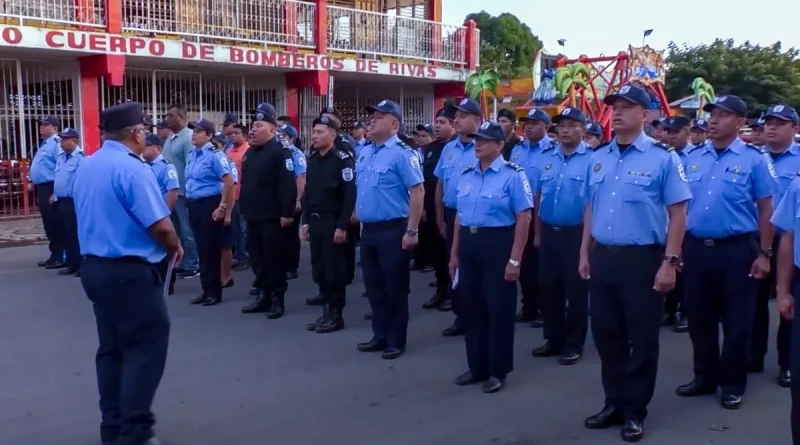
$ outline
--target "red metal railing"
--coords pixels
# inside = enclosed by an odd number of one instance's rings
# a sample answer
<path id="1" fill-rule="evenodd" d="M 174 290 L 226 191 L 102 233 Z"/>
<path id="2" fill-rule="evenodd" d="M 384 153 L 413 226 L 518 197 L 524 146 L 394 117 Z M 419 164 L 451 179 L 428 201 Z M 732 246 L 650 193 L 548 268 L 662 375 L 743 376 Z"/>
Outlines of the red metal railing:
<path id="1" fill-rule="evenodd" d="M 27 160 L 18 161 L 16 160 L 0 160 L 0 219 L 24 217 L 27 217 L 36 212 L 33 203 L 35 202 L 33 186 L 29 178 Z"/>

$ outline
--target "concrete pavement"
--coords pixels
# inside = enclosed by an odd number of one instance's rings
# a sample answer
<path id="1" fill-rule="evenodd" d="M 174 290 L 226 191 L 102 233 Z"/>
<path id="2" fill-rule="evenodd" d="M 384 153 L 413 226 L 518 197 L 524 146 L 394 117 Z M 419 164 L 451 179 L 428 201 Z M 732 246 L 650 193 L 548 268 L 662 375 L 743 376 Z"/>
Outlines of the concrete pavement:
<path id="1" fill-rule="evenodd" d="M 315 292 L 305 265 L 298 280 L 290 281 L 287 316 L 272 322 L 263 316 L 239 314 L 239 309 L 251 299 L 246 295 L 253 275 L 248 271 L 235 274 L 236 287 L 226 290 L 223 304 L 205 309 L 187 304 L 199 291 L 199 280 L 180 280 L 169 303 L 172 319 L 172 337 L 168 366 L 154 408 L 158 418 L 157 433 L 168 445 L 446 445 L 512 445 L 620 444 L 619 430 L 589 431 L 582 427 L 583 419 L 603 407 L 598 357 L 590 344 L 584 361 L 573 367 L 560 367 L 554 359 L 532 359 L 529 350 L 542 343 L 541 330 L 517 326 L 516 367 L 505 390 L 495 395 L 483 395 L 478 387 L 457 388 L 450 382 L 466 368 L 463 338 L 443 339 L 438 332 L 450 323 L 453 315 L 419 308 L 430 295 L 430 274 L 413 273 L 408 353 L 397 361 L 384 361 L 377 355 L 356 352 L 355 343 L 371 338 L 370 324 L 361 317 L 368 308 L 360 281 L 350 288 L 345 331 L 326 335 L 305 332 L 305 324 L 318 316 L 318 309 L 303 306 L 303 299 Z M 93 359 L 97 342 L 92 310 L 78 280 L 35 267 L 46 255 L 45 245 L 0 249 L 0 445 L 91 445 L 99 443 L 97 398 Z M 675 386 L 691 380 L 691 345 L 687 334 L 662 333 L 660 375 L 643 442 L 650 445 L 753 444 L 789 444 L 789 391 L 772 383 L 777 370 L 773 353 L 766 374 L 752 376 L 743 408 L 734 412 L 720 408 L 715 398 L 682 399 L 674 395 Z M 306 249 L 301 264 L 308 265 Z"/>

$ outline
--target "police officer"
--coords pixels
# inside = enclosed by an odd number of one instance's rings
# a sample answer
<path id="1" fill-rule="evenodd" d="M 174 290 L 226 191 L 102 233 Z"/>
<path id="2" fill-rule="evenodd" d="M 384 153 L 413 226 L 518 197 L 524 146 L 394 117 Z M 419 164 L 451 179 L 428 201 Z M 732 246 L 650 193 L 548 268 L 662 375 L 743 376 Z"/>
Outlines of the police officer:
<path id="1" fill-rule="evenodd" d="M 355 214 L 363 224 L 361 246 L 361 259 L 365 287 L 373 314 L 372 321 L 373 338 L 367 342 L 357 344 L 361 352 L 382 351 L 383 359 L 396 359 L 404 353 L 407 339 L 410 252 L 418 242 L 418 228 L 423 208 L 424 194 L 422 170 L 417 153 L 397 138 L 397 134 L 402 124 L 402 112 L 399 105 L 389 100 L 384 100 L 374 106 L 366 107 L 372 115 L 369 129 L 374 141 L 364 148 L 356 164 L 356 178 L 358 190 Z"/>
<path id="2" fill-rule="evenodd" d="M 252 268 L 256 278 L 255 287 L 258 291 L 254 301 L 242 309 L 243 313 L 267 312 L 267 318 L 274 319 L 282 317 L 285 311 L 284 296 L 288 286 L 286 278 L 286 259 L 288 252 L 287 234 L 291 229 L 296 208 L 297 190 L 294 172 L 295 167 L 291 151 L 283 146 L 277 134 L 277 122 L 275 109 L 271 104 L 261 103 L 255 111 L 255 118 L 251 125 L 250 146 L 243 160 L 241 171 L 241 190 L 240 203 L 242 213 L 247 223 L 247 238 Z"/>
<path id="3" fill-rule="evenodd" d="M 660 294 L 668 292 L 675 285 L 675 269 L 678 264 L 686 218 L 686 203 L 692 196 L 676 153 L 644 134 L 643 126 L 648 116 L 650 97 L 643 87 L 630 83 L 603 100 L 613 107 L 612 123 L 616 138 L 593 152 L 582 195 L 589 201 L 584 215 L 584 231 L 580 254 L 579 271 L 583 279 L 588 279 L 592 301 L 590 308 L 592 335 L 601 360 L 602 378 L 606 401 L 603 410 L 585 420 L 585 427 L 599 429 L 622 423 L 621 438 L 626 441 L 639 441 L 644 436 L 643 424 L 656 382 L 659 347 L 659 330 L 663 304 Z"/>
<path id="4" fill-rule="evenodd" d="M 438 163 L 433 173 L 439 180 L 436 187 L 435 198 L 437 222 L 446 241 L 446 251 L 451 253 L 454 234 L 458 188 L 460 173 L 475 163 L 474 142 L 469 135 L 476 133 L 482 122 L 482 112 L 480 106 L 475 101 L 465 98 L 453 107 L 454 117 L 453 125 L 458 138 L 453 139 L 445 145 Z M 439 309 L 445 311 L 452 309 L 456 316 L 452 325 L 442 331 L 442 336 L 456 336 L 464 334 L 460 319 L 459 290 L 457 285 L 449 291 L 449 299 L 441 303 Z"/>
<path id="5" fill-rule="evenodd" d="M 144 111 L 140 103 L 129 102 L 102 110 L 101 118 L 105 139 L 102 147 L 92 156 L 84 159 L 74 181 L 74 196 L 81 252 L 86 257 L 81 278 L 83 287 L 94 308 L 99 342 L 96 358 L 96 367 L 102 417 L 100 431 L 103 444 L 126 444 L 149 445 L 162 444 L 153 434 L 155 419 L 151 412 L 151 405 L 165 367 L 169 339 L 170 321 L 162 291 L 162 280 L 156 266 L 166 255 L 178 262 L 182 259 L 183 252 L 154 175 L 140 157 L 145 145 Z"/>
<path id="6" fill-rule="evenodd" d="M 652 134 L 651 136 L 659 142 L 666 144 L 667 138 L 665 131 L 664 125 L 663 125 L 665 118 L 660 118 L 651 121 L 650 125 L 651 125 Z"/>
<path id="7" fill-rule="evenodd" d="M 74 177 L 84 157 L 83 151 L 79 145 L 79 135 L 75 129 L 65 128 L 59 135 L 61 148 L 55 169 L 54 192 L 52 201 L 58 212 L 61 229 L 60 236 L 66 252 L 66 267 L 58 272 L 59 275 L 69 275 L 80 276 L 80 267 L 82 260 L 78 238 L 78 230 L 73 197 L 73 189 Z"/>
<path id="8" fill-rule="evenodd" d="M 559 135 L 557 127 L 555 124 L 551 124 L 548 128 L 547 133 L 547 135 L 551 140 L 555 142 L 559 142 Z"/>
<path id="9" fill-rule="evenodd" d="M 436 216 L 436 191 L 438 180 L 435 174 L 435 170 L 441 158 L 443 148 L 450 142 L 457 138 L 453 127 L 454 109 L 450 108 L 442 108 L 437 112 L 434 124 L 434 132 L 435 140 L 424 148 L 424 157 L 422 167 L 424 180 L 425 196 L 424 210 L 420 232 L 420 248 L 425 249 L 435 272 L 436 279 L 434 283 L 437 292 L 421 306 L 425 309 L 437 309 L 448 297 L 451 288 L 448 270 L 449 252 L 446 248 L 445 238 L 441 233 L 438 226 Z"/>
<path id="10" fill-rule="evenodd" d="M 450 263 L 450 269 L 454 279 L 461 283 L 461 300 L 469 370 L 456 379 L 456 385 L 468 385 L 482 382 L 484 393 L 494 393 L 504 388 L 506 375 L 512 371 L 516 302 L 516 282 L 520 274 L 520 264 L 529 232 L 532 205 L 531 186 L 522 168 L 503 160 L 502 152 L 506 137 L 502 126 L 486 121 L 474 135 L 476 162 L 463 171 L 458 181 L 457 216 L 454 223 L 455 233 Z"/>
<path id="11" fill-rule="evenodd" d="M 302 214 L 301 209 L 301 204 L 306 184 L 306 169 L 307 165 L 306 160 L 305 153 L 296 147 L 295 143 L 297 139 L 297 130 L 289 124 L 281 126 L 279 131 L 283 143 L 291 152 L 294 165 L 294 171 L 298 193 L 293 224 L 291 228 L 292 232 L 289 239 L 289 257 L 287 260 L 287 280 L 298 278 L 298 273 L 301 247 L 300 238 L 300 226 Z"/>
<path id="12" fill-rule="evenodd" d="M 353 123 L 353 127 L 351 131 L 351 136 L 354 140 L 354 150 L 356 158 L 360 156 L 360 152 L 363 148 L 368 142 L 366 138 L 366 125 L 361 122 L 357 121 Z"/>
<path id="13" fill-rule="evenodd" d="M 555 148 L 557 142 L 547 135 L 547 130 L 551 123 L 550 116 L 543 110 L 535 108 L 530 110 L 527 116 L 521 118 L 525 139 L 513 148 L 510 160 L 524 169 L 530 183 L 535 184 L 542 155 Z M 532 322 L 533 327 L 542 327 L 543 321 L 540 315 L 540 309 L 538 282 L 538 254 L 534 245 L 535 237 L 535 224 L 532 224 L 525 251 L 520 278 L 520 283 L 522 294 L 522 307 L 516 318 L 518 322 Z M 534 208 L 532 212 L 535 221 L 537 217 L 538 209 Z"/>
<path id="14" fill-rule="evenodd" d="M 604 134 L 602 127 L 598 123 L 594 122 L 589 122 L 591 123 L 587 123 L 586 130 L 584 137 L 584 141 L 587 147 L 593 150 L 603 144 Z"/>
<path id="15" fill-rule="evenodd" d="M 200 274 L 202 293 L 190 303 L 206 306 L 212 306 L 220 303 L 222 298 L 221 266 L 221 250 L 229 246 L 231 217 L 233 202 L 233 180 L 229 162 L 223 151 L 218 150 L 211 141 L 216 132 L 214 124 L 204 119 L 189 123 L 189 128 L 193 130 L 192 142 L 196 149 L 188 156 L 185 173 L 189 215 L 192 231 L 196 237 L 200 259 Z"/>
<path id="16" fill-rule="evenodd" d="M 325 300 L 322 316 L 307 326 L 308 330 L 323 334 L 344 329 L 342 312 L 346 299 L 347 269 L 346 271 L 347 229 L 355 206 L 356 194 L 355 175 L 354 171 L 355 163 L 349 153 L 336 149 L 334 144 L 339 128 L 335 120 L 322 116 L 313 122 L 312 143 L 314 147 L 309 160 L 307 189 L 303 199 L 303 237 L 310 242 L 312 271 L 313 277 L 319 288 L 319 293 Z"/>
<path id="17" fill-rule="evenodd" d="M 578 108 L 567 107 L 551 120 L 559 127 L 559 144 L 555 149 L 546 151 L 541 157 L 542 161 L 534 186 L 536 191 L 535 206 L 539 208 L 535 232 L 538 236 L 534 243 L 540 256 L 539 271 L 539 282 L 546 344 L 531 351 L 534 357 L 560 355 L 559 362 L 562 366 L 576 364 L 582 355 L 588 327 L 588 283 L 578 275 L 578 259 L 583 230 L 584 199 L 581 194 L 592 151 L 588 149 L 583 141 L 586 125 L 586 118 Z"/>
<path id="18" fill-rule="evenodd" d="M 146 163 L 150 166 L 154 174 L 163 198 L 169 210 L 173 210 L 178 198 L 178 193 L 180 186 L 177 172 L 174 165 L 165 159 L 161 153 L 163 141 L 157 134 L 147 134 L 145 142 L 145 148 L 142 153 L 142 157 Z M 170 277 L 166 276 L 168 269 L 170 258 L 165 256 L 164 260 L 159 263 L 159 270 L 164 281 L 170 279 L 168 293 L 170 295 L 174 294 L 174 285 L 176 277 L 176 271 L 174 268 Z M 170 216 L 174 226 L 178 224 L 174 215 Z"/>
<path id="19" fill-rule="evenodd" d="M 708 121 L 704 119 L 693 119 L 690 129 L 690 141 L 691 147 L 696 147 L 705 144 L 707 140 L 708 136 Z"/>
<path id="20" fill-rule="evenodd" d="M 169 127 L 166 120 L 162 120 L 157 123 L 156 128 L 156 134 L 161 140 L 162 144 L 173 134 Z"/>
<path id="21" fill-rule="evenodd" d="M 751 144 L 759 148 L 763 148 L 766 144 L 764 130 L 765 119 L 761 117 L 748 120 L 751 130 Z"/>
<path id="22" fill-rule="evenodd" d="M 674 332 L 680 333 L 688 331 L 688 320 L 682 306 L 684 289 L 682 272 L 679 269 L 676 273 L 676 286 L 667 295 L 665 299 L 664 316 L 662 320 L 662 325 L 667 326 L 672 326 Z M 694 148 L 689 145 L 689 132 L 690 118 L 682 116 L 675 116 L 664 119 L 662 124 L 668 143 L 678 155 L 685 170 L 688 153 Z M 680 308 L 680 318 L 677 313 Z"/>
<path id="23" fill-rule="evenodd" d="M 766 152 L 770 155 L 778 178 L 777 189 L 773 202 L 774 207 L 778 206 L 794 178 L 800 175 L 800 145 L 794 142 L 794 135 L 800 132 L 800 120 L 795 109 L 784 104 L 770 106 L 764 117 L 764 134 L 766 145 Z M 769 300 L 773 293 L 777 266 L 773 255 L 769 275 L 759 283 L 758 297 L 756 301 L 755 320 L 752 335 L 752 345 L 750 359 L 750 372 L 762 372 L 767 351 L 770 327 L 769 316 Z M 781 316 L 776 339 L 776 346 L 778 354 L 778 364 L 780 369 L 777 381 L 780 386 L 791 387 L 790 361 L 791 321 Z M 772 248 L 777 251 L 780 232 L 773 239 Z"/>
<path id="24" fill-rule="evenodd" d="M 796 178 L 792 181 L 776 209 L 771 221 L 776 227 L 780 234 L 780 244 L 777 261 L 776 297 L 778 310 L 782 319 L 793 320 L 795 313 L 795 297 L 800 295 L 800 240 L 796 235 L 800 228 L 800 179 Z M 790 384 L 792 400 L 791 409 L 791 422 L 793 445 L 800 445 L 800 379 L 793 379 Z M 793 328 L 791 335 L 791 352 L 790 373 L 794 375 L 800 375 L 800 329 Z"/>
<path id="25" fill-rule="evenodd" d="M 48 269 L 61 269 L 65 267 L 64 259 L 65 255 L 63 243 L 61 237 L 61 231 L 56 206 L 50 201 L 53 194 L 56 166 L 60 150 L 60 141 L 58 134 L 61 124 L 59 120 L 51 115 L 39 121 L 39 134 L 41 139 L 37 150 L 32 161 L 30 171 L 30 177 L 36 189 L 37 201 L 45 233 L 49 242 L 50 257 L 46 260 L 38 263 L 39 267 L 44 267 Z"/>
<path id="26" fill-rule="evenodd" d="M 419 149 L 419 154 L 424 157 L 424 147 L 433 142 L 434 138 L 434 128 L 432 124 L 418 124 L 412 134 L 416 145 Z"/>
<path id="27" fill-rule="evenodd" d="M 746 144 L 739 139 L 739 128 L 745 121 L 747 106 L 738 96 L 722 95 L 704 107 L 704 111 L 710 112 L 709 133 L 711 141 L 691 151 L 686 161 L 688 176 L 694 198 L 689 204 L 687 234 L 683 249 L 684 256 L 685 304 L 694 351 L 694 380 L 677 388 L 677 394 L 685 397 L 716 393 L 718 386 L 722 391 L 721 404 L 726 409 L 739 409 L 746 388 L 750 337 L 752 331 L 758 281 L 768 276 L 772 254 L 773 226 L 768 222 L 772 214 L 772 196 L 776 189 L 776 179 L 770 158 L 757 147 Z M 721 355 L 719 345 L 719 323 L 721 319 L 724 335 Z"/>
<path id="28" fill-rule="evenodd" d="M 506 109 L 502 109 L 497 112 L 497 123 L 503 128 L 506 138 L 503 150 L 503 157 L 507 162 L 510 158 L 512 149 L 522 140 L 516 135 L 517 116 L 513 110 Z"/>

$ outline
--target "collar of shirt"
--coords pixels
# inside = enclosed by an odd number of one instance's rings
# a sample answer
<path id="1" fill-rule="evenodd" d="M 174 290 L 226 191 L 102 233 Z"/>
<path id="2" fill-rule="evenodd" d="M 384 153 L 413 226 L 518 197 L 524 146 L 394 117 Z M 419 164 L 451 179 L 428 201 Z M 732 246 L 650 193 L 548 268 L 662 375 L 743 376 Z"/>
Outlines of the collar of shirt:
<path id="1" fill-rule="evenodd" d="M 207 150 L 211 152 L 214 148 L 213 144 L 210 142 L 208 142 L 200 148 L 195 147 L 196 156 L 200 156 L 204 154 L 202 153 Z"/>
<path id="2" fill-rule="evenodd" d="M 474 139 L 472 139 L 468 142 L 465 145 L 462 141 L 459 136 L 459 138 L 454 138 L 455 142 L 454 146 L 459 149 L 459 150 L 464 151 L 468 150 L 474 147 Z"/>
<path id="3" fill-rule="evenodd" d="M 632 142 L 631 146 L 635 148 L 641 152 L 643 152 L 647 149 L 649 145 L 653 144 L 655 141 L 643 132 Z M 616 151 L 619 152 L 619 149 L 616 137 L 608 146 L 607 151 L 608 152 Z"/>
<path id="4" fill-rule="evenodd" d="M 247 150 L 249 147 L 249 146 L 248 142 L 245 142 L 239 146 L 233 146 L 231 149 L 231 151 L 235 152 Z"/>
<path id="5" fill-rule="evenodd" d="M 781 156 L 787 153 L 792 155 L 796 155 L 800 154 L 800 146 L 796 143 L 791 143 L 787 149 L 779 154 L 779 156 Z M 769 151 L 769 146 L 765 146 L 768 151 Z"/>
<path id="6" fill-rule="evenodd" d="M 525 139 L 523 143 L 528 150 L 532 150 L 538 148 L 540 151 L 545 149 L 550 146 L 552 141 L 549 137 L 545 135 L 544 137 L 535 143 L 531 143 L 529 139 Z"/>
<path id="7" fill-rule="evenodd" d="M 355 141 L 356 145 L 363 145 L 367 143 L 366 139 L 365 138 L 361 138 L 361 139 Z"/>
<path id="8" fill-rule="evenodd" d="M 139 156 L 132 152 L 128 147 L 121 143 L 117 141 L 109 140 L 105 140 L 102 145 L 100 149 L 105 149 L 107 148 L 115 151 L 119 151 L 125 153 L 129 153 L 134 155 L 138 157 Z"/>
<path id="9" fill-rule="evenodd" d="M 498 156 L 489 166 L 487 170 L 492 170 L 496 172 L 500 170 L 505 164 L 505 160 L 502 156 Z M 480 160 L 477 160 L 475 166 L 476 164 L 476 170 L 480 175 L 486 173 L 481 170 L 481 164 Z"/>
<path id="10" fill-rule="evenodd" d="M 148 164 L 152 165 L 156 163 L 164 160 L 164 158 L 162 154 L 159 154 L 152 162 L 148 162 Z"/>
<path id="11" fill-rule="evenodd" d="M 78 146 L 70 153 L 68 153 L 62 149 L 59 153 L 59 156 L 64 155 L 65 159 L 69 158 L 70 157 L 74 154 L 83 153 L 82 149 Z"/>
<path id="12" fill-rule="evenodd" d="M 582 142 L 574 149 L 573 153 L 581 154 L 585 154 L 587 151 L 586 143 Z M 564 157 L 563 146 L 559 143 L 554 151 L 553 149 L 552 155 L 556 156 Z"/>
<path id="13" fill-rule="evenodd" d="M 398 135 L 394 135 L 388 139 L 381 145 L 372 144 L 375 146 L 375 150 L 377 150 L 381 148 L 382 147 L 395 146 L 399 141 Z"/>
<path id="14" fill-rule="evenodd" d="M 173 140 L 182 135 L 194 132 L 187 126 L 178 132 L 173 132 L 169 138 L 169 140 Z"/>
<path id="15" fill-rule="evenodd" d="M 738 137 L 732 141 L 725 151 L 730 151 L 738 155 L 745 149 L 746 143 L 740 138 Z M 712 153 L 716 154 L 716 150 L 713 142 L 709 141 L 702 147 L 705 152 Z"/>

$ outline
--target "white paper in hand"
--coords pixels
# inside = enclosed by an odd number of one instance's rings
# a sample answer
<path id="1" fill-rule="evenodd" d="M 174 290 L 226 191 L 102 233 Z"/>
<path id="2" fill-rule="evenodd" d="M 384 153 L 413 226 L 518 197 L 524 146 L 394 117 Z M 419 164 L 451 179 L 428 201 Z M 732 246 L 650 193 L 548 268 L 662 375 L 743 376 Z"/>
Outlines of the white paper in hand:
<path id="1" fill-rule="evenodd" d="M 454 277 L 452 283 L 452 289 L 456 289 L 457 285 L 458 287 L 459 277 L 459 270 L 457 267 L 454 274 Z"/>
<path id="2" fill-rule="evenodd" d="M 178 254 L 173 254 L 170 258 L 168 266 L 164 280 L 163 292 L 162 294 L 164 299 L 168 298 L 170 285 L 171 278 L 175 265 L 176 255 Z"/>

